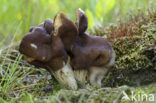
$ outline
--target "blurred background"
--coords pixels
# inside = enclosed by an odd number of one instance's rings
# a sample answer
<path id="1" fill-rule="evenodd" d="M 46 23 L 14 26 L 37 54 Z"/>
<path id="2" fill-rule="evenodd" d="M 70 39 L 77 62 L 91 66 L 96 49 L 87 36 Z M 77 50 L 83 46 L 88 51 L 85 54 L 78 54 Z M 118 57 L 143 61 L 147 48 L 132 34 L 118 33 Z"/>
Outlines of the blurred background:
<path id="1" fill-rule="evenodd" d="M 78 8 L 80 8 L 85 11 L 88 17 L 89 21 L 89 29 L 93 29 L 93 27 L 101 25 L 106 25 L 115 22 L 120 19 L 125 19 L 129 13 L 137 13 L 139 8 L 140 9 L 145 11 L 145 12 L 149 9 L 147 8 L 155 7 L 156 5 L 156 1 L 154 0 L 72 0 L 21 0 L 0 0 L 0 47 L 5 44 L 10 44 L 11 41 L 19 41 L 25 33 L 27 33 L 29 29 L 31 26 L 35 26 L 39 24 L 45 20 L 47 18 L 53 19 L 56 14 L 60 12 L 65 12 L 68 17 L 74 21 L 75 21 L 75 13 Z"/>

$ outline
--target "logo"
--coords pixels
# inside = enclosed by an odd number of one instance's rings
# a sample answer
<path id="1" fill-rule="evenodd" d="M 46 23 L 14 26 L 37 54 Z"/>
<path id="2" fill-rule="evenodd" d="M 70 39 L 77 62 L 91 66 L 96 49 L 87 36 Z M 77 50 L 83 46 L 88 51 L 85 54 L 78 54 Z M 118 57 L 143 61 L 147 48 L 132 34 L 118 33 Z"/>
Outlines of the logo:
<path id="1" fill-rule="evenodd" d="M 137 93 L 133 91 L 132 90 L 129 96 L 124 90 L 122 93 L 123 95 L 122 100 L 133 101 L 155 101 L 155 95 L 153 94 L 147 94 L 143 92 L 137 92 Z"/>

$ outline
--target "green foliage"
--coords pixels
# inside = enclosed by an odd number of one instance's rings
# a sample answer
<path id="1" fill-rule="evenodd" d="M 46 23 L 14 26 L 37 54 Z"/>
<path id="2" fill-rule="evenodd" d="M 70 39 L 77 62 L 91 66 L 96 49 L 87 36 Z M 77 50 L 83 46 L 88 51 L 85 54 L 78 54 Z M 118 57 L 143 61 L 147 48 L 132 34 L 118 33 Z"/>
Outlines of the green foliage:
<path id="1" fill-rule="evenodd" d="M 94 18 L 90 10 L 88 8 L 85 12 L 88 18 L 89 23 L 88 21 L 88 27 L 89 29 L 93 28 L 94 24 Z"/>
<path id="2" fill-rule="evenodd" d="M 156 60 L 156 53 L 155 42 L 156 44 L 154 37 L 156 33 L 155 28 L 156 22 L 156 18 L 155 20 L 156 13 L 155 9 L 151 11 L 150 10 L 147 14 L 140 12 L 139 14 L 135 15 L 131 15 L 129 19 L 126 21 L 121 21 L 114 25 L 109 26 L 108 28 L 104 28 L 102 27 L 96 30 L 93 33 L 101 36 L 106 35 L 107 39 L 111 41 L 113 45 L 113 47 L 116 53 L 116 59 L 115 64 L 112 70 L 104 82 L 105 87 L 106 86 L 116 86 L 125 84 L 133 86 L 146 84 L 154 82 L 156 82 L 156 74 L 155 70 L 156 70 L 155 66 Z"/>
<path id="3" fill-rule="evenodd" d="M 32 103 L 34 103 L 34 96 L 31 94 L 26 92 L 22 94 L 24 94 L 24 96 L 20 99 L 22 100 L 18 103 L 29 103 L 27 102 Z"/>
<path id="4" fill-rule="evenodd" d="M 112 10 L 115 5 L 115 0 L 99 0 L 97 4 L 96 3 L 96 8 L 95 12 L 97 17 L 100 21 L 101 18 L 103 22 L 103 18 L 100 17 L 105 17 L 107 13 L 108 13 Z"/>
<path id="5" fill-rule="evenodd" d="M 149 32 L 155 40 L 156 40 L 156 34 L 155 34 L 151 32 Z"/>
<path id="6" fill-rule="evenodd" d="M 16 34 L 15 41 L 19 41 L 23 35 L 27 33 L 29 28 L 32 26 L 37 25 L 44 21 L 47 17 L 53 19 L 56 14 L 62 11 L 66 13 L 68 17 L 72 19 L 73 20 L 75 20 L 75 12 L 78 8 L 82 8 L 83 10 L 87 12 L 87 14 L 89 17 L 89 26 L 90 30 L 92 28 L 100 22 L 104 23 L 105 22 L 113 22 L 115 21 L 117 17 L 125 18 L 129 10 L 130 11 L 131 10 L 135 12 L 137 11 L 137 8 L 141 8 L 145 10 L 149 7 L 154 7 L 155 5 L 155 0 L 118 0 L 120 1 L 112 0 L 76 0 L 72 3 L 71 0 L 64 0 L 66 1 L 58 0 L 9 0 L 1 0 L 0 3 L 0 41 L 4 38 L 9 39 L 13 37 L 14 34 L 15 36 L 15 31 L 17 27 L 17 25 L 21 24 L 19 28 L 19 30 Z"/>

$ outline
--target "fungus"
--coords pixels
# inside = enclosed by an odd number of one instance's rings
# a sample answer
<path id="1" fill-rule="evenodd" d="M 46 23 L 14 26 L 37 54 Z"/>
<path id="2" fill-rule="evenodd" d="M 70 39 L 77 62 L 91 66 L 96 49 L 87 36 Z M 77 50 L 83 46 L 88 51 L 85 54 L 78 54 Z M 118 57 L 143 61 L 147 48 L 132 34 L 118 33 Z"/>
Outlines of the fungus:
<path id="1" fill-rule="evenodd" d="M 114 63 L 115 61 L 115 53 L 111 45 L 107 40 L 102 37 L 94 36 L 90 35 L 85 32 L 88 26 L 88 19 L 85 13 L 80 9 L 78 9 L 76 13 L 76 19 L 77 19 L 75 24 L 76 24 L 78 31 L 78 38 L 76 42 L 75 44 L 74 42 L 73 48 L 71 52 L 73 56 L 72 56 L 71 60 L 71 64 L 75 72 L 77 69 L 78 71 L 83 70 L 82 72 L 86 71 L 84 70 L 88 71 L 88 73 L 82 77 L 84 78 L 88 77 L 89 82 L 90 80 L 91 85 L 98 87 L 101 87 L 101 82 L 108 70 Z M 80 78 L 82 75 L 77 75 L 78 77 L 76 78 Z M 81 81 L 79 82 L 84 83 L 84 82 L 80 80 L 84 80 L 84 79 L 79 80 Z M 76 73 L 79 74 L 84 74 L 82 73 Z"/>
<path id="2" fill-rule="evenodd" d="M 64 46 L 61 39 L 60 40 L 59 32 L 52 32 L 53 25 L 51 21 L 47 20 L 46 19 L 45 23 L 37 27 L 34 27 L 30 29 L 30 33 L 26 34 L 23 38 L 21 42 L 19 47 L 19 51 L 26 56 L 29 63 L 35 65 L 35 66 L 44 68 L 49 71 L 51 75 L 52 75 L 58 80 L 62 87 L 69 89 L 73 89 L 76 90 L 77 88 L 77 84 L 72 71 L 71 67 L 67 61 L 67 54 L 64 48 Z M 60 27 L 56 28 L 58 27 L 54 26 L 54 31 L 59 31 Z M 54 24 L 57 24 L 58 18 L 57 20 L 57 15 L 54 21 Z M 55 37 L 54 34 L 54 33 L 56 33 Z M 48 33 L 51 32 L 51 34 Z M 60 15 L 62 15 L 61 13 Z"/>

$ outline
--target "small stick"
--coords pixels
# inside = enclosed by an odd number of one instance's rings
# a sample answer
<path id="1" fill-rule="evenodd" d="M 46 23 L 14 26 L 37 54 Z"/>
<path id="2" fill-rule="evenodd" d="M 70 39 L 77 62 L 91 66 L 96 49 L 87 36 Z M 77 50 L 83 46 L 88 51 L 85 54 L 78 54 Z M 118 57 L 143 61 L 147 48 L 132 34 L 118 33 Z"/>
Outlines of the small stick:
<path id="1" fill-rule="evenodd" d="M 20 87 L 13 88 L 12 91 L 16 91 L 21 89 L 30 88 L 34 86 L 40 85 L 44 85 L 48 83 L 35 83 L 37 84 L 28 85 Z"/>

